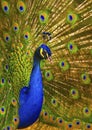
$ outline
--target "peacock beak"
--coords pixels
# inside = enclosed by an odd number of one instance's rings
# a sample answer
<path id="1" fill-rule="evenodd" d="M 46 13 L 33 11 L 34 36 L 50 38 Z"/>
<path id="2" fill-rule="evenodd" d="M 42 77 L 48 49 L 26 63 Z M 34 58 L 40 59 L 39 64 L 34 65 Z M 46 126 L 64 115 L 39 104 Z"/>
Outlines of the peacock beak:
<path id="1" fill-rule="evenodd" d="M 48 57 L 48 60 L 51 64 L 52 62 L 52 58 L 50 57 L 52 56 Z"/>

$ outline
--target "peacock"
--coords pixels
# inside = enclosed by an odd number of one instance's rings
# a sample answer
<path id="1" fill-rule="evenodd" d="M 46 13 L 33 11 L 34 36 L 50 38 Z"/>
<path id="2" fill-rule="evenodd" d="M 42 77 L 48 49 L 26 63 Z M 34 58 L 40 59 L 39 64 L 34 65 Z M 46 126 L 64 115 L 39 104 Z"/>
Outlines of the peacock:
<path id="1" fill-rule="evenodd" d="M 14 130 L 18 129 L 31 130 L 92 130 L 92 0 L 0 0 L 0 130 Z"/>

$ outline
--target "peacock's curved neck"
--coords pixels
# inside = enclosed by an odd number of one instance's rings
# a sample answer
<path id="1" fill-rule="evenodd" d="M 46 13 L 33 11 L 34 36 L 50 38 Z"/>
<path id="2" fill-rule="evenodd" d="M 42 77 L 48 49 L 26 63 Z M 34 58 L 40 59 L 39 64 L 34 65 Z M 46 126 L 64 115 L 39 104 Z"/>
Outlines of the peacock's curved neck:
<path id="1" fill-rule="evenodd" d="M 24 104 L 21 106 L 20 107 L 19 111 L 20 121 L 19 128 L 23 128 L 28 126 L 34 123 L 38 118 L 41 111 L 43 100 L 43 89 L 42 80 L 42 76 L 40 68 L 40 60 L 36 54 L 34 56 L 34 61 L 32 70 L 29 83 L 28 94 L 26 95 L 24 95 Z M 21 98 L 23 101 L 23 95 L 22 93 L 22 98 Z"/>
<path id="2" fill-rule="evenodd" d="M 39 81 L 42 81 L 42 76 L 40 68 L 40 62 L 41 60 L 37 55 L 36 53 L 34 56 L 33 62 L 33 66 L 32 71 L 30 77 L 29 85 L 30 91 L 31 89 L 36 87 L 37 86 L 33 84 L 37 84 L 37 81 L 41 80 Z M 42 82 L 39 83 L 42 84 Z M 38 79 L 39 79 L 39 80 L 38 80 Z"/>
<path id="3" fill-rule="evenodd" d="M 39 66 L 40 64 L 41 59 L 38 57 L 37 53 L 34 54 L 33 63 L 33 68 L 35 65 Z"/>

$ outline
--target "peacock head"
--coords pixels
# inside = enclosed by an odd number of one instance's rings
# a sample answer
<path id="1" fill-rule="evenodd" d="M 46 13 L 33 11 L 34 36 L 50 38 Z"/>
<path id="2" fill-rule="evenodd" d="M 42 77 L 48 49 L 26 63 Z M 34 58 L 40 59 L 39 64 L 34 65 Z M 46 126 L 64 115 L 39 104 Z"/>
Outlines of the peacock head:
<path id="1" fill-rule="evenodd" d="M 51 56 L 52 54 L 50 49 L 47 45 L 43 44 L 36 50 L 36 54 L 39 56 L 40 60 L 44 59 L 48 59 L 51 60 Z"/>

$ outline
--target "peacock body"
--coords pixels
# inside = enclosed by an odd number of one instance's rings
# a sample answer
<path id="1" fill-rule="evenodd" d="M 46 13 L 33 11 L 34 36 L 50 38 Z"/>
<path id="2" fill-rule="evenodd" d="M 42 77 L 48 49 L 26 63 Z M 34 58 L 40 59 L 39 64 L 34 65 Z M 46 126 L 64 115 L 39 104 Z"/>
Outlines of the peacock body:
<path id="1" fill-rule="evenodd" d="M 26 119 L 22 115 L 22 111 L 18 111 L 23 109 L 25 112 L 31 103 L 35 101 L 41 105 L 43 103 L 42 108 L 40 115 L 36 113 L 37 116 L 35 120 L 29 120 L 27 126 L 30 125 L 39 117 L 36 123 L 27 129 L 38 130 L 48 130 L 52 129 L 59 130 L 73 130 L 77 129 L 84 130 L 92 130 L 92 0 L 32 0 L 0 0 L 0 130 L 13 130 L 18 128 L 20 124 L 20 119 L 19 115 L 21 114 L 22 119 Z M 40 61 L 39 74 L 36 70 L 30 78 L 30 72 L 34 72 L 34 51 L 44 42 L 50 49 L 52 53 L 52 63 L 44 59 Z M 43 97 L 43 94 L 41 93 L 36 94 L 36 87 L 34 92 L 31 92 L 32 96 L 35 92 L 35 97 L 26 104 L 27 100 L 30 96 L 29 91 L 27 86 L 34 86 L 38 84 L 37 79 L 34 83 L 34 74 L 39 77 L 42 74 L 44 90 L 44 101 L 41 97 L 41 104 L 37 100 L 39 96 Z M 30 113 L 25 117 L 30 117 L 33 110 L 33 108 L 35 112 L 35 106 L 30 109 Z M 22 94 L 22 92 L 26 92 L 27 96 Z M 24 109 L 20 106 L 25 105 Z M 42 79 L 41 82 L 42 85 Z"/>

